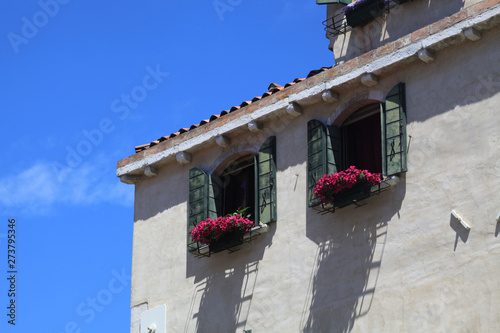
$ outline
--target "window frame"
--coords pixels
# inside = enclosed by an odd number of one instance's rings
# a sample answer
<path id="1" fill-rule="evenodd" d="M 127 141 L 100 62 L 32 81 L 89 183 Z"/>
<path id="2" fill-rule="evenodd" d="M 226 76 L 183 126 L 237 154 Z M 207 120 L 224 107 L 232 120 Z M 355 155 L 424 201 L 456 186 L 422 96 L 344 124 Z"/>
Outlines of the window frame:
<path id="1" fill-rule="evenodd" d="M 254 157 L 254 206 L 255 204 L 254 218 L 255 226 L 269 223 L 277 221 L 277 202 L 276 179 L 277 168 L 276 167 L 276 137 L 272 136 L 267 138 L 260 147 L 259 151 Z M 200 222 L 209 218 L 216 219 L 221 211 L 221 205 L 220 198 L 222 191 L 219 186 L 221 182 L 216 172 L 210 174 L 197 167 L 189 169 L 189 185 L 187 239 L 189 251 L 195 251 L 200 248 L 200 244 L 193 242 L 190 233 L 193 228 Z M 220 174 L 222 174 L 229 167 L 227 166 Z M 250 155 L 242 155 L 247 157 Z"/>
<path id="2" fill-rule="evenodd" d="M 382 168 L 382 176 L 388 177 L 402 173 L 407 171 L 406 122 L 406 95 L 404 83 L 399 83 L 392 88 L 386 96 L 385 101 L 380 103 L 381 148 Z M 313 119 L 308 122 L 308 157 L 307 162 L 308 184 L 308 207 L 314 207 L 320 205 L 321 201 L 314 196 L 314 189 L 316 180 L 326 174 L 332 174 L 345 169 L 350 166 L 345 166 L 341 154 L 342 149 L 340 127 L 333 125 L 326 125 L 317 119 Z M 319 140 L 320 144 L 313 144 Z M 320 157 L 313 158 L 316 155 L 320 155 Z M 363 110 L 364 106 L 358 110 Z M 348 118 L 343 124 L 350 119 Z"/>

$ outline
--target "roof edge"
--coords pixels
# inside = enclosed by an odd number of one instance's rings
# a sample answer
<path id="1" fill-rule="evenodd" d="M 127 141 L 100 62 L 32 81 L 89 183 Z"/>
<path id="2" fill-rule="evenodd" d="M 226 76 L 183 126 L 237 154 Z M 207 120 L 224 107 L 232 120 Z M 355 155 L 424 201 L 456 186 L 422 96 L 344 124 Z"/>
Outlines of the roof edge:
<path id="1" fill-rule="evenodd" d="M 420 55 L 422 50 L 430 51 L 424 54 L 433 54 L 445 48 L 462 43 L 470 38 L 463 31 L 476 27 L 480 31 L 488 30 L 500 25 L 500 4 L 495 3 L 484 0 L 484 7 L 481 11 L 465 9 L 451 16 L 438 21 L 360 56 L 311 76 L 257 101 L 216 119 L 212 122 L 198 127 L 162 142 L 119 161 L 117 165 L 117 176 L 134 175 L 142 175 L 145 167 L 156 164 L 168 158 L 174 158 L 177 153 L 191 151 L 215 137 L 226 134 L 238 128 L 246 126 L 251 122 L 267 118 L 285 110 L 287 106 L 293 102 L 306 105 L 321 100 L 324 92 L 335 90 L 340 92 L 353 85 L 361 85 L 363 79 L 367 74 L 376 77 L 389 73 L 399 64 L 406 64 L 420 60 L 426 62 Z"/>

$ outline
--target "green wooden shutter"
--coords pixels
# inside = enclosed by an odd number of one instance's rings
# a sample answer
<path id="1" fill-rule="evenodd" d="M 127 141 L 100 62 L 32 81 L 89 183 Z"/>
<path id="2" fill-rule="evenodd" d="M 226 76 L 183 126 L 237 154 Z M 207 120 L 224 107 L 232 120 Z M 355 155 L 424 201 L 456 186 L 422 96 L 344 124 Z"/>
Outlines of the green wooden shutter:
<path id="1" fill-rule="evenodd" d="M 341 164 L 341 141 L 340 128 L 334 125 L 326 126 L 327 134 L 327 174 L 334 174 L 342 169 Z"/>
<path id="2" fill-rule="evenodd" d="M 308 203 L 309 207 L 313 207 L 321 203 L 321 201 L 315 197 L 314 192 L 315 183 L 320 178 L 327 173 L 327 138 L 326 127 L 319 121 L 314 119 L 309 121 L 307 125 L 308 129 L 308 161 L 307 165 L 308 169 Z"/>
<path id="3" fill-rule="evenodd" d="M 218 209 L 217 200 L 221 197 L 219 188 L 216 182 L 212 182 L 212 177 L 208 175 L 202 170 L 198 168 L 192 168 L 189 172 L 189 201 L 188 238 L 188 246 L 189 250 L 196 250 L 198 245 L 192 241 L 192 237 L 190 235 L 191 230 L 200 222 L 208 218 L 218 218 Z"/>
<path id="4" fill-rule="evenodd" d="M 189 172 L 189 208 L 188 231 L 188 246 L 189 250 L 197 250 L 197 243 L 193 242 L 189 232 L 200 222 L 204 220 L 208 217 L 208 193 L 209 177 L 204 171 L 198 168 L 192 168 Z"/>
<path id="5" fill-rule="evenodd" d="M 208 198 L 207 205 L 208 205 L 207 212 L 207 218 L 217 219 L 216 218 L 222 215 L 222 200 L 223 196 L 222 191 L 223 191 L 222 187 L 222 183 L 219 177 L 215 175 L 208 176 Z"/>
<path id="6" fill-rule="evenodd" d="M 406 137 L 406 111 L 405 88 L 404 83 L 400 83 L 392 88 L 386 98 L 386 102 L 381 104 L 381 115 L 382 149 L 382 159 L 383 175 L 389 176 L 408 171 L 407 170 Z"/>
<path id="7" fill-rule="evenodd" d="M 314 196 L 314 189 L 316 181 L 324 175 L 336 173 L 340 167 L 340 132 L 338 127 L 334 126 L 326 126 L 317 120 L 312 120 L 308 122 L 308 204 L 310 208 L 320 204 L 322 202 Z"/>
<path id="8" fill-rule="evenodd" d="M 255 217 L 257 225 L 260 222 L 264 223 L 275 222 L 277 219 L 277 205 L 276 182 L 276 140 L 275 136 L 271 136 L 262 145 L 256 158 L 255 169 L 255 182 L 256 186 L 255 193 Z"/>

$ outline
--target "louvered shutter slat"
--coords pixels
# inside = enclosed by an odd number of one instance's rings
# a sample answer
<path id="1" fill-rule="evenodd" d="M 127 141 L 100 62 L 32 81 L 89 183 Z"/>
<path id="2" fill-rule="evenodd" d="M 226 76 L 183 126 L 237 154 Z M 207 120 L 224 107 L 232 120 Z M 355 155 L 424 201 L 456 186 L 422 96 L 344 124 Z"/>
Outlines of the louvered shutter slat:
<path id="1" fill-rule="evenodd" d="M 383 156 L 382 158 L 383 172 L 386 177 L 407 171 L 406 133 L 406 115 L 405 86 L 403 82 L 393 87 L 387 96 L 386 102 L 381 104 L 382 148 Z"/>
<path id="2" fill-rule="evenodd" d="M 256 188 L 255 193 L 256 213 L 255 211 L 256 222 L 268 223 L 277 221 L 276 188 L 276 140 L 274 136 L 267 139 L 261 147 L 256 158 Z"/>

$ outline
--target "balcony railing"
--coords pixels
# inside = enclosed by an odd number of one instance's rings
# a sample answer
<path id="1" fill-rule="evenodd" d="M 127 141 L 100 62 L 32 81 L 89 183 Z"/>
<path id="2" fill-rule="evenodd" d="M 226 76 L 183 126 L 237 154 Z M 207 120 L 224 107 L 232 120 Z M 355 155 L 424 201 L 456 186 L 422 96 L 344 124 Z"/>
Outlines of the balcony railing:
<path id="1" fill-rule="evenodd" d="M 324 28 L 327 33 L 327 37 L 332 37 L 346 33 L 359 26 L 364 25 L 372 21 L 383 12 L 388 13 L 395 7 L 403 3 L 414 0 L 373 0 L 373 2 L 364 6 L 363 10 L 365 13 L 358 13 L 365 16 L 363 18 L 355 19 L 350 19 L 346 18 L 346 15 L 343 10 L 339 10 L 338 13 L 323 22 Z M 360 9 L 354 9 L 349 16 L 355 16 L 356 11 L 360 11 Z"/>

